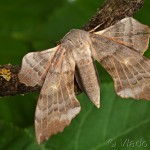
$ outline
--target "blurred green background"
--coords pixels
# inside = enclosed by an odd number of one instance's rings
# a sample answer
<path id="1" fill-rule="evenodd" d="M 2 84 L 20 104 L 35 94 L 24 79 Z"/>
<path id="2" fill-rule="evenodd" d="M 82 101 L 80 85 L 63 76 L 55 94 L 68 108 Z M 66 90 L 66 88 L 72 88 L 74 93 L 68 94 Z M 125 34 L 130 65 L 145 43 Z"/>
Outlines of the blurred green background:
<path id="1" fill-rule="evenodd" d="M 150 149 L 150 102 L 142 100 L 137 101 L 132 99 L 124 99 L 120 98 L 115 94 L 112 80 L 106 71 L 98 64 L 97 65 L 101 80 L 101 108 L 97 109 L 84 94 L 79 95 L 78 97 L 82 107 L 82 111 L 63 132 L 51 137 L 50 139 L 39 146 L 35 140 L 34 131 L 34 113 L 38 95 L 38 93 L 28 94 L 23 96 L 19 95 L 18 96 L 1 98 L 0 101 L 0 150 L 78 150 L 92 150 L 129 149 L 143 150 Z M 60 40 L 71 28 L 81 28 L 91 17 L 96 11 L 98 7 L 102 4 L 104 0 L 45 0 L 41 1 L 35 0 L 0 0 L 0 63 L 1 65 L 9 63 L 16 65 L 20 65 L 23 57 L 27 52 L 47 49 L 54 46 L 56 42 Z M 150 1 L 146 0 L 144 6 L 134 17 L 141 22 L 150 26 Z M 149 57 L 150 52 L 146 52 L 146 56 Z"/>

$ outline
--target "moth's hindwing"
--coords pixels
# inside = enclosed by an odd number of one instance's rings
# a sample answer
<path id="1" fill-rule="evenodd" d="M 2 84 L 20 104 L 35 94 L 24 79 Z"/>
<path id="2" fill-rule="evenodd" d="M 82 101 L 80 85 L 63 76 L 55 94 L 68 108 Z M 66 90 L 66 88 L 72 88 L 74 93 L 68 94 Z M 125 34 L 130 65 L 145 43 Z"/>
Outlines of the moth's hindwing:
<path id="1" fill-rule="evenodd" d="M 109 38 L 110 38 L 116 42 L 118 42 L 133 49 L 138 52 L 142 55 L 147 50 L 149 42 L 150 32 L 150 28 L 148 26 L 144 25 L 133 18 L 131 17 L 127 17 L 118 22 L 114 25 L 107 28 L 101 31 L 94 33 L 96 34 L 108 37 Z"/>
<path id="2" fill-rule="evenodd" d="M 48 70 L 51 64 L 51 62 L 59 46 L 55 47 L 54 48 L 39 52 L 33 52 L 26 54 L 23 58 L 22 62 L 21 69 L 18 75 L 19 79 L 20 82 L 26 84 L 28 86 L 42 85 L 46 76 Z"/>

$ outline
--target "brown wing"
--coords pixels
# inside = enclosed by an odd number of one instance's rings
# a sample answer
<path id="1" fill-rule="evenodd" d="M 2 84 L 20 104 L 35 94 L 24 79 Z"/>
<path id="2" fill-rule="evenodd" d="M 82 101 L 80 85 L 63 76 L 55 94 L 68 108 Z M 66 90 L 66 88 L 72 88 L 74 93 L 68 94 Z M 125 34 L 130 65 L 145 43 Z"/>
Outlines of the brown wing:
<path id="1" fill-rule="evenodd" d="M 38 143 L 40 143 L 47 139 L 52 135 L 63 131 L 65 127 L 69 125 L 73 117 L 74 118 L 80 111 L 80 105 L 75 96 L 74 91 L 74 75 L 75 63 L 73 59 L 67 55 L 65 57 L 65 51 L 61 49 L 60 49 L 55 56 L 55 58 L 52 64 L 52 66 L 48 72 L 41 91 L 38 101 L 35 114 L 35 128 L 36 136 Z"/>
<path id="2" fill-rule="evenodd" d="M 122 97 L 127 98 L 131 97 L 137 99 L 143 99 L 150 100 L 150 60 L 142 56 L 137 52 L 121 44 L 115 42 L 107 38 L 100 36 L 96 35 L 92 35 L 91 37 L 93 50 L 92 52 L 94 59 L 95 59 L 100 62 L 100 63 L 109 73 L 112 77 L 114 81 L 115 85 L 115 89 L 117 94 Z"/>
<path id="3" fill-rule="evenodd" d="M 21 83 L 23 83 L 27 85 L 28 86 L 42 85 L 43 83 L 48 70 L 51 64 L 51 61 L 55 54 L 59 46 L 57 46 L 57 47 L 43 51 L 39 52 L 32 52 L 27 54 L 23 57 L 21 69 L 18 76 Z"/>
<path id="4" fill-rule="evenodd" d="M 101 35 L 108 37 L 117 42 L 119 42 L 137 51 L 141 54 L 143 55 L 143 53 L 147 50 L 149 41 L 150 33 L 150 28 L 147 26 L 142 24 L 136 20 L 131 17 L 127 17 L 129 18 L 125 18 L 115 24 L 116 25 L 110 26 L 110 27 L 98 32 L 96 32 L 96 34 Z"/>

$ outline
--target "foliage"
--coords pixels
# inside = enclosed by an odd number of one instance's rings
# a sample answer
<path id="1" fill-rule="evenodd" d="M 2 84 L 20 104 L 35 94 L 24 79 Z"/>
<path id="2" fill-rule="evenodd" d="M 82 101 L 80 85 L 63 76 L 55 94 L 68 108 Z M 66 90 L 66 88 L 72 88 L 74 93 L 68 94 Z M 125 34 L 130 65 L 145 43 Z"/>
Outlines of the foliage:
<path id="1" fill-rule="evenodd" d="M 81 102 L 82 110 L 80 114 L 73 120 L 70 126 L 65 129 L 63 133 L 55 135 L 42 145 L 38 146 L 35 139 L 33 121 L 34 123 L 34 113 L 38 94 L 27 94 L 24 96 L 20 96 L 1 98 L 0 103 L 0 149 L 11 150 L 18 150 L 22 149 L 31 150 L 39 150 L 44 149 L 55 150 L 59 149 L 63 150 L 82 150 L 86 149 L 91 150 L 98 150 L 102 149 L 106 150 L 114 148 L 115 149 L 126 149 L 131 148 L 136 149 L 149 149 L 150 143 L 149 134 L 150 136 L 150 119 L 149 115 L 150 111 L 150 102 L 142 100 L 138 101 L 131 99 L 121 99 L 114 92 L 112 80 L 106 71 L 97 63 L 98 72 L 99 72 L 101 80 L 101 108 L 97 109 L 88 99 L 84 94 L 79 95 L 79 101 Z M 103 1 L 104 0 L 57 0 L 53 1 L 45 0 L 41 1 L 31 0 L 14 1 L 8 0 L 5 1 L 1 0 L 0 3 L 0 64 L 5 64 L 9 63 L 14 64 L 21 64 L 21 60 L 24 55 L 30 51 L 34 51 L 46 49 L 52 47 L 72 28 L 81 28 L 91 17 Z M 150 1 L 147 0 L 143 8 L 135 16 L 138 20 L 150 26 L 149 13 L 150 5 Z M 147 52 L 146 55 L 149 56 L 150 52 Z M 141 140 L 141 145 L 137 142 Z"/>

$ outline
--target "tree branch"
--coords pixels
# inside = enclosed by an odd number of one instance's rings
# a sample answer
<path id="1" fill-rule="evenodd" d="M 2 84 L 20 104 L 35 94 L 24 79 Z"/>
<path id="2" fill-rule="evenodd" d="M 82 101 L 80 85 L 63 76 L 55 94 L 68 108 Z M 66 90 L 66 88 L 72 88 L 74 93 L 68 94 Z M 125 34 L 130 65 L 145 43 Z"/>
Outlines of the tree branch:
<path id="1" fill-rule="evenodd" d="M 128 16 L 134 16 L 132 15 L 136 12 L 143 6 L 144 0 L 107 0 L 104 4 L 91 19 L 82 29 L 86 31 L 91 31 L 89 30 L 96 31 L 101 30 L 112 25 L 118 21 Z M 0 96 L 10 96 L 14 95 L 27 93 L 39 91 L 41 88 L 40 86 L 30 87 L 28 87 L 23 84 L 19 82 L 18 75 L 20 68 L 20 66 L 14 66 L 9 64 L 7 65 L 0 66 Z M 75 93 L 77 94 L 81 92 L 81 91 L 76 82 L 75 83 Z"/>
<path id="2" fill-rule="evenodd" d="M 114 24 L 120 20 L 126 17 L 130 17 L 132 16 L 143 6 L 144 0 L 107 0 L 104 4 L 101 9 L 100 8 L 97 12 L 89 21 L 83 28 L 84 30 L 89 31 L 97 26 L 99 27 L 94 30 L 92 31 L 98 31 L 106 28 Z"/>

